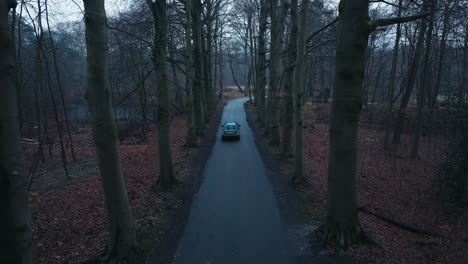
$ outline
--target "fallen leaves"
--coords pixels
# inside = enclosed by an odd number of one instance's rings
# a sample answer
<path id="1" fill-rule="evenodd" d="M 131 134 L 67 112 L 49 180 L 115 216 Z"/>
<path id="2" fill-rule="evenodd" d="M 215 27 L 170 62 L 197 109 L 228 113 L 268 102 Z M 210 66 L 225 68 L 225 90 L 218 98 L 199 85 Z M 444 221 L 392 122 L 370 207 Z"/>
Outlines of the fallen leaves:
<path id="1" fill-rule="evenodd" d="M 444 139 L 429 137 L 422 137 L 420 148 L 421 159 L 412 159 L 408 157 L 411 135 L 403 135 L 401 146 L 396 156 L 392 157 L 385 155 L 383 151 L 384 131 L 374 129 L 369 124 L 368 128 L 360 126 L 358 140 L 358 166 L 357 170 L 358 184 L 358 205 L 385 211 L 388 216 L 405 224 L 417 226 L 449 238 L 447 239 L 417 234 L 403 230 L 371 215 L 359 213 L 360 221 L 363 228 L 368 234 L 382 245 L 382 249 L 367 245 L 359 245 L 352 249 L 351 253 L 359 263 L 465 263 L 468 258 L 468 245 L 464 240 L 468 235 L 468 212 L 464 211 L 454 214 L 452 209 L 448 209 L 438 199 L 434 182 L 437 169 L 443 158 L 443 154 L 447 144 Z M 328 128 L 327 123 L 329 107 L 325 103 L 316 105 L 306 105 L 305 122 L 316 122 L 313 129 L 304 129 L 304 146 L 305 174 L 308 179 L 308 183 L 305 188 L 306 192 L 314 196 L 314 200 L 319 201 L 324 213 L 326 201 L 327 181 L 328 149 Z"/>
<path id="2" fill-rule="evenodd" d="M 82 175 L 71 181 L 66 180 L 64 175 L 60 174 L 60 180 L 51 180 L 45 176 L 36 180 L 33 186 L 35 190 L 31 194 L 31 200 L 33 223 L 33 248 L 35 263 L 79 263 L 88 259 L 96 254 L 105 247 L 107 236 L 107 220 L 101 184 L 95 162 L 82 162 L 91 159 L 95 159 L 94 147 L 90 130 L 82 127 L 79 134 L 74 135 L 75 142 L 75 150 L 80 161 L 77 169 Z M 140 209 L 150 194 L 150 188 L 158 176 L 157 132 L 154 126 L 147 136 L 147 140 L 143 142 L 135 137 L 126 138 L 120 146 L 123 173 L 125 178 L 130 206 L 134 212 Z M 185 117 L 176 117 L 171 124 L 171 144 L 174 163 L 188 155 L 189 149 L 183 147 L 187 130 Z M 136 217 L 136 228 L 140 228 L 157 225 L 159 218 L 153 215 L 144 215 L 141 219 Z M 54 157 L 40 164 L 39 171 L 51 170 L 60 165 L 57 149 L 53 149 Z M 26 151 L 29 161 L 33 160 L 35 149 L 26 147 Z M 154 208 L 155 215 L 163 213 L 159 208 Z M 158 201 L 154 201 L 156 206 Z"/>

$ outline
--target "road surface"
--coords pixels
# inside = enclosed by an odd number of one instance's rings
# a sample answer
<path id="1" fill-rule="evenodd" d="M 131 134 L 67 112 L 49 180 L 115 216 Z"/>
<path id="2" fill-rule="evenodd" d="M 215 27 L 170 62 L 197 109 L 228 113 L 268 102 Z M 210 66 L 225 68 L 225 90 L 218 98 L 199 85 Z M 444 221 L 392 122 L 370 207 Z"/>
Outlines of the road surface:
<path id="1" fill-rule="evenodd" d="M 189 218 L 175 256 L 174 263 L 179 264 L 276 264 L 283 264 L 294 263 L 288 239 L 288 227 L 281 218 L 276 199 L 263 162 L 254 140 L 252 132 L 246 120 L 243 104 L 247 99 L 237 99 L 230 102 L 225 106 L 221 122 L 232 121 L 241 123 L 241 141 L 234 141 L 222 142 L 219 128 L 215 145 L 202 173 L 203 181 L 199 191 L 194 197 Z"/>

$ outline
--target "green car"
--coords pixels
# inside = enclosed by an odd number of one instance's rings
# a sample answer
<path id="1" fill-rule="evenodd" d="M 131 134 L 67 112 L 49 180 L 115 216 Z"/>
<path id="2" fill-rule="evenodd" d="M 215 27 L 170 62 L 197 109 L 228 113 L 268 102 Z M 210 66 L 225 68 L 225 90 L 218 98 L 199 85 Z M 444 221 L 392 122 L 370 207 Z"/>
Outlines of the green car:
<path id="1" fill-rule="evenodd" d="M 236 122 L 226 122 L 221 126 L 222 128 L 222 140 L 226 140 L 231 139 L 239 140 L 240 138 L 240 124 Z"/>

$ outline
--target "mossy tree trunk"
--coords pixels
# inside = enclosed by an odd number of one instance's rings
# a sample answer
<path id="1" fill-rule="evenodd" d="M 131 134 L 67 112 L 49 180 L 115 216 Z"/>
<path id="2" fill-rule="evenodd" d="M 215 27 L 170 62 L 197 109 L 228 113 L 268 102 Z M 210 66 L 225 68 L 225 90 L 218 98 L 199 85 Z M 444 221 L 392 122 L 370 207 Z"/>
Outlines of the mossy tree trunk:
<path id="1" fill-rule="evenodd" d="M 97 157 L 109 223 L 109 239 L 105 254 L 106 261 L 114 263 L 135 262 L 136 255 L 136 242 L 134 225 L 129 206 L 127 194 L 121 167 L 119 145 L 116 126 L 112 115 L 111 92 L 109 84 L 108 67 L 108 36 L 107 19 L 103 0 L 84 0 L 87 54 L 86 61 L 86 98 L 88 102 L 91 118 L 94 141 L 96 146 Z"/>
<path id="2" fill-rule="evenodd" d="M 0 218 L 0 263 L 32 263 L 32 255 L 31 246 L 32 242 L 31 225 L 31 213 L 29 204 L 28 185 L 28 180 L 25 161 L 21 143 L 17 100 L 16 79 L 16 70 L 15 47 L 14 38 L 10 29 L 8 16 L 11 9 L 16 7 L 16 0 L 0 1 L 0 81 L 1 85 L 0 92 L 0 207 L 2 211 L 2 215 Z"/>

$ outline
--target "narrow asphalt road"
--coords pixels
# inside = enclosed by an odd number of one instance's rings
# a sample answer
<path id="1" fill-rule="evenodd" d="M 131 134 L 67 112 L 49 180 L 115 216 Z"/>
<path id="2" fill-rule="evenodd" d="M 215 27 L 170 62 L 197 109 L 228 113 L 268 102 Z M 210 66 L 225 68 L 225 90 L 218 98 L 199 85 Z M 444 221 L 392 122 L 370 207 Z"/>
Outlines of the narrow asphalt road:
<path id="1" fill-rule="evenodd" d="M 281 218 L 276 199 L 263 162 L 254 140 L 252 132 L 247 122 L 243 105 L 246 99 L 235 99 L 226 105 L 223 113 L 222 122 L 233 121 L 241 124 L 241 137 L 240 141 L 221 142 L 220 127 L 218 130 L 217 141 L 203 171 L 203 182 L 198 193 L 194 197 L 189 218 L 175 256 L 174 263 L 179 264 L 260 264 L 264 263 L 273 264 L 283 264 L 294 263 L 288 239 L 288 227 Z"/>

